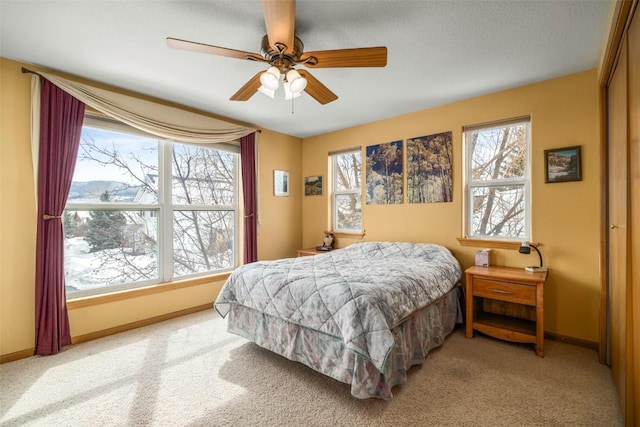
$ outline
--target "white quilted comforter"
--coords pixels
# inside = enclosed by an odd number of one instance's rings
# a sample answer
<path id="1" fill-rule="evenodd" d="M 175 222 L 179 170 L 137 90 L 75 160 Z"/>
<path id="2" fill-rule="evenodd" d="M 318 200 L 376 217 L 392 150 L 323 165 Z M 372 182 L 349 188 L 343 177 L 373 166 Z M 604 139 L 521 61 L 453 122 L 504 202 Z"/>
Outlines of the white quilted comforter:
<path id="1" fill-rule="evenodd" d="M 460 265 L 447 249 L 435 244 L 383 242 L 365 242 L 319 255 L 251 263 L 237 268 L 225 283 L 215 303 L 216 310 L 223 318 L 228 313 L 230 304 L 239 304 L 267 314 L 341 339 L 347 348 L 369 359 L 382 373 L 388 356 L 395 344 L 390 330 L 413 312 L 440 298 L 458 283 L 462 274 Z"/>

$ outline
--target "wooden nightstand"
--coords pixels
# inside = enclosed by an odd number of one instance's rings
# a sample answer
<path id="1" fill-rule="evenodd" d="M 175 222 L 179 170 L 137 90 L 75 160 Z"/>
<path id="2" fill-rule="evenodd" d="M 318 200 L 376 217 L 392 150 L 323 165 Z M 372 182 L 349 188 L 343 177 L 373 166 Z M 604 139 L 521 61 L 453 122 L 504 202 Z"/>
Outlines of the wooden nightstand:
<path id="1" fill-rule="evenodd" d="M 544 335 L 543 296 L 544 286 L 547 276 L 547 272 L 528 272 L 521 268 L 500 267 L 496 266 L 485 267 L 473 266 L 466 270 L 466 338 L 472 338 L 474 330 L 497 338 L 515 342 L 535 344 L 537 356 L 544 357 Z"/>
<path id="2" fill-rule="evenodd" d="M 298 257 L 305 256 L 317 255 L 318 254 L 326 253 L 328 251 L 321 251 L 317 250 L 314 248 L 308 248 L 304 249 L 300 249 L 296 252 Z"/>

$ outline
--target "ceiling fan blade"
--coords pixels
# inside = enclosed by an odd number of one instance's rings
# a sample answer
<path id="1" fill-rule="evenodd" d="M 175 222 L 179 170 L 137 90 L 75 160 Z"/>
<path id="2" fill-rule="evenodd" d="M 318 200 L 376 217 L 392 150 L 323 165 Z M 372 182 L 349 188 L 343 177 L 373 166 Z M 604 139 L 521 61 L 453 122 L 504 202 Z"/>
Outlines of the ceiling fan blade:
<path id="1" fill-rule="evenodd" d="M 317 101 L 323 105 L 329 103 L 338 99 L 338 96 L 336 95 L 323 84 L 313 76 L 309 72 L 305 70 L 297 70 L 301 76 L 302 76 L 307 80 L 307 84 L 304 90 Z"/>
<path id="2" fill-rule="evenodd" d="M 310 68 L 364 67 L 384 67 L 387 63 L 387 47 L 370 47 L 368 48 L 362 48 L 344 49 L 307 52 L 302 54 L 299 62 Z"/>
<path id="3" fill-rule="evenodd" d="M 260 71 L 253 77 L 234 94 L 229 100 L 236 101 L 246 101 L 253 96 L 261 85 L 260 78 L 261 74 L 265 71 Z"/>
<path id="4" fill-rule="evenodd" d="M 246 59 L 267 62 L 261 55 L 255 53 L 242 51 L 226 48 L 211 45 L 190 41 L 167 37 L 167 45 L 172 48 L 192 51 L 196 52 L 241 59 Z"/>
<path id="5" fill-rule="evenodd" d="M 289 53 L 293 52 L 294 44 L 295 22 L 295 0 L 262 0 L 262 4 L 269 45 L 277 51 L 279 51 L 275 43 L 285 44 L 286 48 L 285 52 Z"/>

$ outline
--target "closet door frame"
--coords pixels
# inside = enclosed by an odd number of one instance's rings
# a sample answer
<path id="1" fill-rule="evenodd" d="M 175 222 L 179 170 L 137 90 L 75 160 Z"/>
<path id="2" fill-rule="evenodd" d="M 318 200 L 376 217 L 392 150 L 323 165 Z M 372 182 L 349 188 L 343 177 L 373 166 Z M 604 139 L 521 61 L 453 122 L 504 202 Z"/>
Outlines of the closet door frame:
<path id="1" fill-rule="evenodd" d="M 637 217 L 640 210 L 640 9 L 639 0 L 615 1 L 609 34 L 598 77 L 601 129 L 601 249 L 600 253 L 601 275 L 599 350 L 599 361 L 611 365 L 613 378 L 618 392 L 625 425 L 640 425 L 640 357 L 640 263 L 632 261 L 640 258 L 640 222 Z M 622 163 L 623 171 L 618 170 L 618 163 Z M 622 206 L 622 210 L 617 209 L 618 200 Z"/>

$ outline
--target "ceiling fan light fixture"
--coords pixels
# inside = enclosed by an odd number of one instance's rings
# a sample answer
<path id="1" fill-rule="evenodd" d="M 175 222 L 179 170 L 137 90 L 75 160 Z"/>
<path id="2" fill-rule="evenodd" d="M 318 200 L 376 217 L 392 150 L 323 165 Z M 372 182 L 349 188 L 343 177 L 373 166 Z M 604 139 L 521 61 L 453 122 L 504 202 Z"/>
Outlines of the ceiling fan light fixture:
<path id="1" fill-rule="evenodd" d="M 272 66 L 260 76 L 260 80 L 262 87 L 268 90 L 275 91 L 279 87 L 280 71 L 277 67 Z"/>
<path id="2" fill-rule="evenodd" d="M 275 90 L 269 89 L 263 86 L 262 86 L 258 88 L 258 91 L 268 96 L 273 99 L 275 99 Z"/>
<path id="3" fill-rule="evenodd" d="M 285 94 L 285 100 L 290 100 L 301 96 L 301 92 L 293 92 L 291 89 L 291 83 L 288 81 L 284 81 L 283 85 Z"/>
<path id="4" fill-rule="evenodd" d="M 307 80 L 298 73 L 294 68 L 286 72 L 286 82 L 284 83 L 289 83 L 289 87 L 291 92 L 298 95 L 305 89 L 307 84 Z"/>

